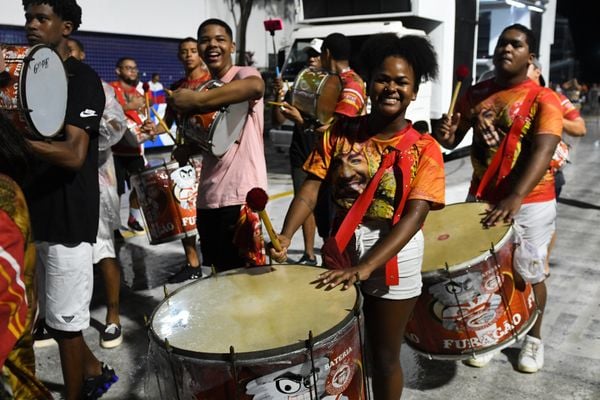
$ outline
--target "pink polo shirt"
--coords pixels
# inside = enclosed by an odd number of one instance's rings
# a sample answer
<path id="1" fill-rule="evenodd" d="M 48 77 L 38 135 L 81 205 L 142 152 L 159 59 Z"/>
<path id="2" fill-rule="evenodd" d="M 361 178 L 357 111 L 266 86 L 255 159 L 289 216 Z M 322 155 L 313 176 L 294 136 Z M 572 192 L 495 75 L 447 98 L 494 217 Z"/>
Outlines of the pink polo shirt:
<path id="1" fill-rule="evenodd" d="M 245 203 L 247 193 L 254 187 L 259 187 L 267 191 L 267 177 L 263 138 L 264 116 L 264 105 L 263 98 L 256 101 L 249 101 L 248 117 L 244 126 L 238 143 L 234 143 L 222 157 L 218 158 L 210 154 L 204 154 L 202 169 L 198 191 L 197 208 L 202 209 L 211 209 L 243 204 Z M 244 67 L 234 66 L 220 79 L 224 84 L 251 76 L 261 77 L 260 73 L 253 67 Z"/>

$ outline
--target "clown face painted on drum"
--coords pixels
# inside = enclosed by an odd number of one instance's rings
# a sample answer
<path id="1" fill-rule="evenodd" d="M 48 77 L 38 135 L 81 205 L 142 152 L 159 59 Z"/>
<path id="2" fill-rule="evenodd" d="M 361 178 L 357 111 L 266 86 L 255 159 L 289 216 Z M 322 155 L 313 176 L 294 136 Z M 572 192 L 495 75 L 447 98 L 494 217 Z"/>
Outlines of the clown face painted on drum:
<path id="1" fill-rule="evenodd" d="M 250 381 L 246 386 L 246 394 L 251 395 L 253 400 L 284 400 L 295 399 L 300 400 L 313 398 L 315 390 L 318 394 L 320 399 L 337 399 L 337 396 L 330 396 L 326 394 L 325 389 L 327 379 L 329 359 L 325 357 L 315 360 L 315 374 L 312 373 L 312 367 L 310 362 L 298 365 L 272 373 Z M 339 399 L 347 399 L 347 397 L 342 395 Z M 317 380 L 315 384 L 315 376 Z"/>
<path id="2" fill-rule="evenodd" d="M 232 56 L 235 52 L 236 46 L 224 27 L 214 24 L 205 26 L 199 33 L 198 47 L 201 57 L 211 72 L 214 77 L 221 78 L 229 69 L 232 65 Z"/>
<path id="3" fill-rule="evenodd" d="M 492 293 L 499 288 L 497 283 L 499 279 L 492 273 L 486 285 L 482 285 L 483 275 L 478 270 L 433 285 L 429 289 L 429 293 L 438 301 L 432 305 L 433 312 L 442 322 L 444 329 L 456 331 L 464 331 L 466 327 L 476 330 L 484 328 L 489 326 L 497 321 L 504 309 L 500 302 L 500 296 Z M 492 290 L 485 289 L 489 286 Z"/>
<path id="4" fill-rule="evenodd" d="M 173 183 L 172 191 L 175 198 L 183 209 L 191 209 L 196 207 L 197 188 L 196 179 L 196 172 L 193 166 L 187 165 L 177 169 L 171 173 L 170 177 Z"/>
<path id="5" fill-rule="evenodd" d="M 25 28 L 27 40 L 30 45 L 39 44 L 46 44 L 52 47 L 57 47 L 64 37 L 72 33 L 73 27 L 71 21 L 63 21 L 59 16 L 55 14 L 52 7 L 46 4 L 32 5 L 27 8 L 25 15 Z"/>

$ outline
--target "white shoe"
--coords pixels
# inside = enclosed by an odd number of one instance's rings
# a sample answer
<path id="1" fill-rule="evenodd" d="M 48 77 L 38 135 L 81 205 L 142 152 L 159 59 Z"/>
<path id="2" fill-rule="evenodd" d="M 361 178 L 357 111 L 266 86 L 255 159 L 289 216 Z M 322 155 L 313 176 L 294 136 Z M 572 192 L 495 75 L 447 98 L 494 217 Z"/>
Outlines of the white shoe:
<path id="1" fill-rule="evenodd" d="M 497 352 L 490 352 L 479 355 L 476 355 L 469 358 L 465 360 L 463 360 L 463 363 L 470 366 L 480 368 L 484 367 L 492 360 L 496 353 Z"/>
<path id="2" fill-rule="evenodd" d="M 544 363 L 544 345 L 540 339 L 527 335 L 522 345 L 518 360 L 518 368 L 520 372 L 534 373 L 542 368 Z"/>

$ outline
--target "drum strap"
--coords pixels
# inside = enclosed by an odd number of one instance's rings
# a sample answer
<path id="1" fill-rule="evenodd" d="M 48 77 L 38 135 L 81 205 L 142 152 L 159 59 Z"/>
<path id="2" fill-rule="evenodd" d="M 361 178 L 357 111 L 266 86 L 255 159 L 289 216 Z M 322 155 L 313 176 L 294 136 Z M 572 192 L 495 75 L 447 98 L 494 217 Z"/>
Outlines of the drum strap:
<path id="1" fill-rule="evenodd" d="M 513 123 L 509 132 L 503 139 L 500 144 L 497 151 L 482 178 L 478 186 L 476 194 L 477 199 L 487 199 L 492 201 L 496 201 L 503 197 L 503 191 L 499 190 L 492 196 L 489 185 L 493 178 L 496 177 L 495 188 L 499 188 L 503 181 L 509 174 L 512 168 L 517 146 L 519 142 L 523 127 L 529 122 L 532 106 L 537 96 L 541 91 L 543 87 L 537 87 L 531 89 L 527 94 L 517 114 L 515 115 Z"/>
<path id="2" fill-rule="evenodd" d="M 326 253 L 330 250 L 337 250 L 339 254 L 343 253 L 354 234 L 356 228 L 369 208 L 379 183 L 385 171 L 392 166 L 399 164 L 402 175 L 401 183 L 396 188 L 402 190 L 402 195 L 397 207 L 394 212 L 392 223 L 395 225 L 399 220 L 409 193 L 410 173 L 413 159 L 407 154 L 407 150 L 416 143 L 420 136 L 418 132 L 411 128 L 407 130 L 403 137 L 396 146 L 385 154 L 378 169 L 373 177 L 369 182 L 366 188 L 357 199 L 347 213 L 340 225 L 334 237 L 322 248 Z M 399 281 L 399 277 L 397 265 L 397 257 L 395 256 L 386 262 L 386 285 L 397 285 Z M 340 268 L 348 266 L 334 262 L 328 265 L 333 268 Z M 336 249 L 329 249 L 327 248 L 335 244 Z M 329 261 L 325 255 L 326 261 Z"/>

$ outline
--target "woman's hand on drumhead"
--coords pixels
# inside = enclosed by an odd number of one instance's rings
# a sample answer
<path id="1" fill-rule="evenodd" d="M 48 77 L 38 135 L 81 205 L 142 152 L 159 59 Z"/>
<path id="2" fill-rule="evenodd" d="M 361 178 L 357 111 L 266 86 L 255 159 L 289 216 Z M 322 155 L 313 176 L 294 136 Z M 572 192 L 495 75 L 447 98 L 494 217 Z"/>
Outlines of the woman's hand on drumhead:
<path id="1" fill-rule="evenodd" d="M 513 219 L 520 209 L 523 198 L 515 194 L 511 194 L 500 201 L 494 206 L 490 206 L 486 215 L 481 221 L 484 226 L 489 227 L 494 226 L 499 222 L 508 223 L 512 223 Z"/>
<path id="2" fill-rule="evenodd" d="M 317 283 L 317 288 L 325 288 L 325 290 L 330 290 L 339 285 L 343 285 L 342 290 L 346 290 L 356 283 L 367 278 L 359 267 L 353 267 L 351 268 L 332 270 L 327 271 L 319 275 L 319 279 L 313 283 Z"/>
<path id="3" fill-rule="evenodd" d="M 291 242 L 289 238 L 283 235 L 277 235 L 281 247 L 281 251 L 277 251 L 270 242 L 268 246 L 271 258 L 278 263 L 284 263 L 288 259 L 287 250 Z"/>

